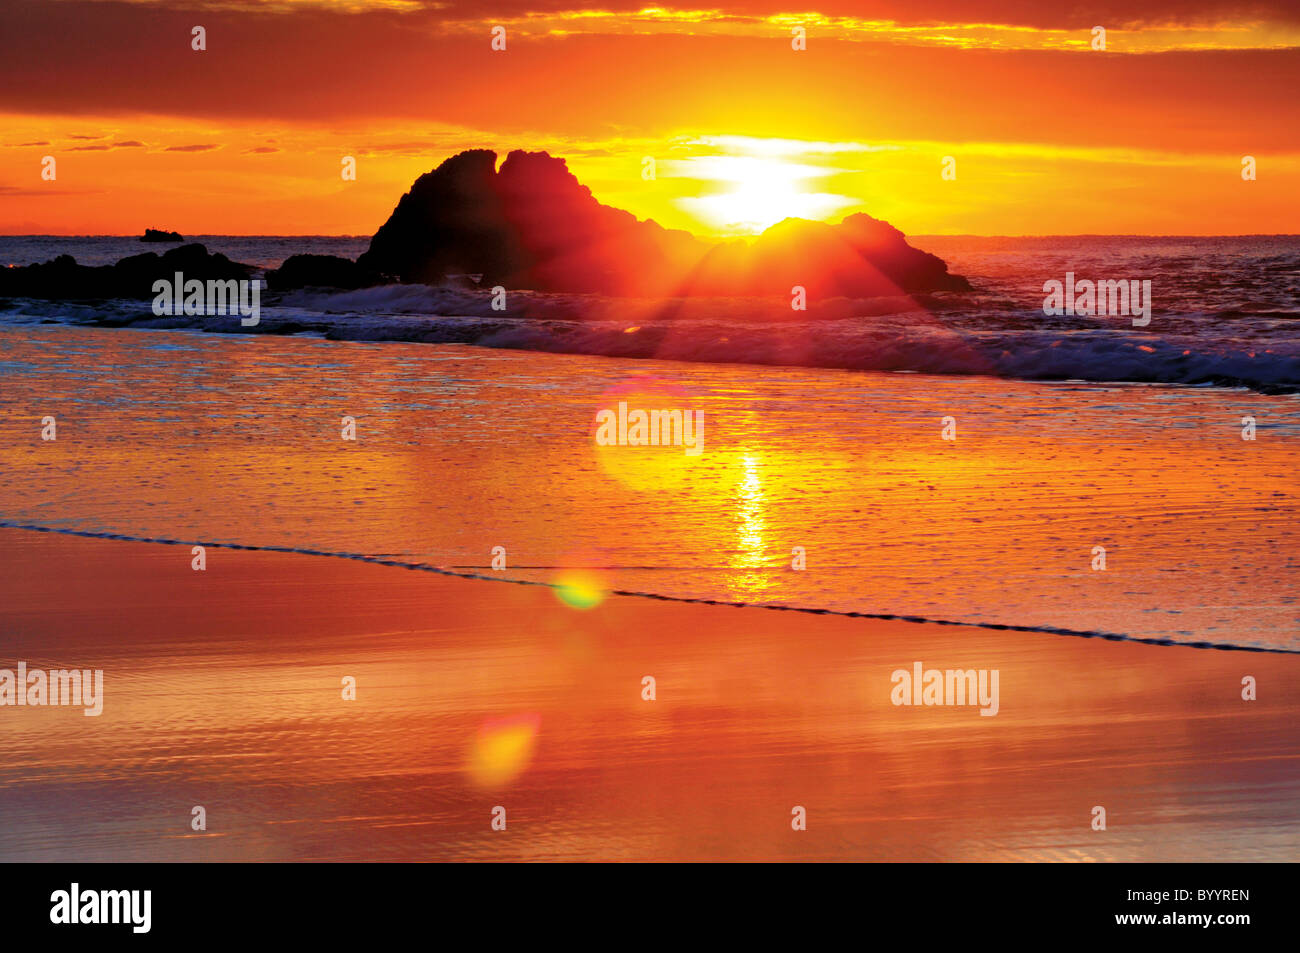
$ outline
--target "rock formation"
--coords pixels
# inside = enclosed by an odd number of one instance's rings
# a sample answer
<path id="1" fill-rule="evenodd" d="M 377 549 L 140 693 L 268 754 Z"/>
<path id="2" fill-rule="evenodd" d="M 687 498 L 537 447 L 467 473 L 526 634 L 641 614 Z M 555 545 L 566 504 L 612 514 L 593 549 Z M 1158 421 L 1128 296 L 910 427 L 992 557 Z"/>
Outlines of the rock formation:
<path id="1" fill-rule="evenodd" d="M 909 246 L 900 231 L 865 214 L 852 215 L 836 226 L 791 218 L 767 230 L 752 244 L 740 241 L 710 243 L 597 202 L 561 160 L 545 153 L 511 152 L 497 170 L 495 152 L 474 149 L 454 156 L 417 180 L 373 238 L 358 264 L 364 269 L 407 282 L 437 283 L 459 274 L 481 275 L 480 285 L 548 291 L 657 296 L 695 295 L 789 295 L 794 284 L 806 287 L 809 298 L 970 289 L 964 277 L 949 274 L 943 260 Z"/>
<path id="2" fill-rule="evenodd" d="M 350 259 L 328 255 L 298 254 L 290 257 L 284 261 L 280 268 L 266 273 L 268 288 L 273 291 L 285 291 L 308 287 L 355 289 L 380 284 L 383 280 L 379 274 L 369 271 Z"/>
<path id="3" fill-rule="evenodd" d="M 161 255 L 151 252 L 125 258 L 113 265 L 97 266 L 80 266 L 71 255 L 62 255 L 48 262 L 26 266 L 0 269 L 0 295 L 67 300 L 101 298 L 153 298 L 153 283 L 160 279 L 172 280 L 178 271 L 187 279 L 214 280 L 247 279 L 253 269 L 249 266 L 233 262 L 220 253 L 209 254 L 202 244 L 194 243 L 171 249 Z"/>

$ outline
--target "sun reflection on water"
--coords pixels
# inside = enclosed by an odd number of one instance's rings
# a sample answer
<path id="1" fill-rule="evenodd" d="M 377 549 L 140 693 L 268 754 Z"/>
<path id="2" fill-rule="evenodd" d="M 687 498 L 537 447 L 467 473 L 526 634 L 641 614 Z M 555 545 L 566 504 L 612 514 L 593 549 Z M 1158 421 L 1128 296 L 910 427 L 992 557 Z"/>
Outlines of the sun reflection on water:
<path id="1" fill-rule="evenodd" d="M 764 489 L 760 457 L 755 453 L 743 451 L 739 461 L 744 473 L 736 487 L 736 532 L 735 547 L 728 559 L 728 565 L 731 570 L 727 586 L 734 595 L 750 600 L 758 598 L 770 588 L 771 584 L 767 553 L 767 500 Z"/>

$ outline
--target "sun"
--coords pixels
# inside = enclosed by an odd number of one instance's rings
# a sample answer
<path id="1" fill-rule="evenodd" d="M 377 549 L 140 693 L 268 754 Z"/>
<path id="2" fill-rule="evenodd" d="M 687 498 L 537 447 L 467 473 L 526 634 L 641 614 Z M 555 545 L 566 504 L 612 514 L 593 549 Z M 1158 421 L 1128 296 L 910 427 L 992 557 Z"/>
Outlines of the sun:
<path id="1" fill-rule="evenodd" d="M 816 180 L 830 174 L 833 170 L 776 157 L 744 155 L 709 155 L 680 161 L 684 175 L 713 185 L 716 190 L 702 195 L 680 198 L 677 203 L 716 232 L 731 234 L 756 234 L 787 218 L 823 219 L 856 202 L 846 197 L 818 191 L 810 187 Z"/>

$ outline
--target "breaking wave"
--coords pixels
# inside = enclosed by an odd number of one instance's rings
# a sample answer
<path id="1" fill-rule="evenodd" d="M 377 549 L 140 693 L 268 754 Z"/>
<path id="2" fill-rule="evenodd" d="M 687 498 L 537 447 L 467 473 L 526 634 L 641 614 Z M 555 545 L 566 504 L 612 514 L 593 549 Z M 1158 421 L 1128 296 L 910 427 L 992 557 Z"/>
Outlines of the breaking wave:
<path id="1" fill-rule="evenodd" d="M 67 303 L 17 299 L 0 303 L 0 323 L 67 323 L 97 326 L 182 329 L 223 333 L 308 334 L 334 340 L 447 343 L 624 358 L 986 376 L 1028 380 L 1071 380 L 1249 388 L 1264 393 L 1300 393 L 1300 315 L 1286 310 L 1227 309 L 1153 314 L 1149 327 L 1135 328 L 1127 317 L 1050 317 L 1025 302 L 983 292 L 822 301 L 805 312 L 791 312 L 788 302 L 751 298 L 633 299 L 511 291 L 508 311 L 493 310 L 493 295 L 484 290 L 416 285 L 394 285 L 351 291 L 305 291 L 265 296 L 259 326 L 245 329 L 234 316 L 155 317 L 146 301 Z"/>

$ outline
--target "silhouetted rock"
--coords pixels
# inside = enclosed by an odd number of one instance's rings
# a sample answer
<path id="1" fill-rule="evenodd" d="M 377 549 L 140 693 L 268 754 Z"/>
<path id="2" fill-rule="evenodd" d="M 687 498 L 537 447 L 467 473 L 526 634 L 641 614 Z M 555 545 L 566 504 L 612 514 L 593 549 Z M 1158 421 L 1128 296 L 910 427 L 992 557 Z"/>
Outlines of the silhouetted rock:
<path id="1" fill-rule="evenodd" d="M 345 289 L 363 288 L 383 283 L 384 278 L 378 274 L 364 269 L 350 259 L 325 255 L 299 254 L 286 259 L 280 268 L 266 273 L 269 290 L 284 291 L 308 287 L 319 287 Z"/>
<path id="2" fill-rule="evenodd" d="M 79 266 L 70 255 L 61 255 L 51 261 L 22 267 L 0 269 L 0 295 L 57 299 L 126 298 L 152 298 L 154 281 L 162 279 L 172 281 L 179 271 L 185 279 L 214 280 L 246 279 L 254 269 L 250 266 L 233 262 L 220 253 L 209 254 L 202 244 L 194 243 L 170 249 L 161 255 L 151 252 L 125 258 L 113 265 L 97 266 Z"/>
<path id="3" fill-rule="evenodd" d="M 923 292 L 971 289 L 964 277 L 949 274 L 946 263 L 937 257 L 909 246 L 902 232 L 885 222 L 862 213 L 849 216 L 837 225 L 788 218 L 763 232 L 752 246 L 738 250 L 725 245 L 702 266 L 698 283 L 725 293 L 738 277 L 751 294 L 789 294 L 795 284 L 806 287 L 809 298 L 835 296 L 864 297 L 903 292 Z"/>
<path id="4" fill-rule="evenodd" d="M 177 232 L 160 230 L 147 228 L 144 234 L 139 240 L 143 242 L 173 242 L 178 243 L 184 240 L 182 236 Z"/>
<path id="5" fill-rule="evenodd" d="M 597 202 L 561 160 L 545 153 L 511 152 L 497 170 L 495 152 L 474 149 L 454 156 L 416 181 L 357 262 L 364 269 L 410 282 L 441 282 L 456 274 L 482 274 L 481 285 L 563 292 L 593 292 L 624 295 L 789 294 L 796 284 L 806 288 L 809 299 L 969 289 L 965 278 L 949 274 L 943 260 L 909 246 L 900 231 L 867 215 L 852 215 L 836 226 L 790 218 L 768 230 L 754 242 L 710 243 Z"/>
<path id="6" fill-rule="evenodd" d="M 661 297 L 700 295 L 791 295 L 795 285 L 805 287 L 808 300 L 970 289 L 964 277 L 949 274 L 943 260 L 908 245 L 901 231 L 862 213 L 834 225 L 791 218 L 770 228 L 753 242 L 709 242 L 599 203 L 559 159 L 542 152 L 511 151 L 498 170 L 496 152 L 473 149 L 445 160 L 438 168 L 419 177 L 356 263 L 336 256 L 295 255 L 266 277 L 275 292 L 307 287 L 354 289 L 391 281 L 464 284 L 476 278 L 478 286 L 560 292 Z M 85 267 L 65 255 L 41 264 L 0 270 L 0 294 L 61 299 L 151 296 L 153 282 L 182 272 L 185 279 L 223 280 L 247 278 L 253 269 L 191 243 L 157 254 L 132 255 L 111 266 Z M 180 240 L 180 235 L 148 229 L 142 241 Z"/>

